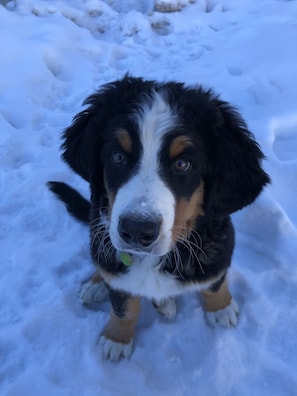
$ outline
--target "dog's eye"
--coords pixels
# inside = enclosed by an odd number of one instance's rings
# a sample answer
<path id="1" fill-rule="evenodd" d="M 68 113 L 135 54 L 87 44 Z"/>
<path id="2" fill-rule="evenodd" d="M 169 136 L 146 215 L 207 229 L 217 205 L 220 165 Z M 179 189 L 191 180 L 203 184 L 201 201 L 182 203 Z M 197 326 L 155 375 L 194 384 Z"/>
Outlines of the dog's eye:
<path id="1" fill-rule="evenodd" d="M 112 162 L 116 165 L 123 165 L 125 164 L 127 160 L 125 155 L 124 153 L 119 151 L 120 152 L 113 152 L 112 155 Z"/>
<path id="2" fill-rule="evenodd" d="M 192 166 L 191 162 L 187 159 L 183 158 L 178 158 L 174 163 L 174 171 L 180 173 L 186 172 L 190 170 Z"/>

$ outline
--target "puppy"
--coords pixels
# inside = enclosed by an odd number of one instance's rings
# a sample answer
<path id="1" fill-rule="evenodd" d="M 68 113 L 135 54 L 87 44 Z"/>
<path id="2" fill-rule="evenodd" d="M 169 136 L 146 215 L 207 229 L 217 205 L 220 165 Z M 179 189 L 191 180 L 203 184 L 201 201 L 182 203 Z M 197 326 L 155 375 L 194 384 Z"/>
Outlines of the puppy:
<path id="1" fill-rule="evenodd" d="M 234 245 L 234 231 L 230 218 L 230 214 L 252 203 L 270 179 L 261 167 L 262 153 L 242 118 L 228 103 L 221 100 L 211 91 L 198 86 L 187 86 L 182 83 L 170 82 L 162 83 L 126 76 L 121 80 L 106 84 L 83 103 L 88 106 L 75 117 L 71 125 L 63 132 L 63 158 L 70 167 L 90 184 L 90 203 L 68 185 L 58 182 L 49 182 L 50 189 L 66 203 L 69 212 L 82 221 L 89 223 L 92 256 L 98 273 L 82 287 L 82 298 L 86 303 L 101 299 L 107 290 L 112 304 L 112 309 L 109 321 L 101 335 L 104 356 L 112 360 L 131 356 L 135 327 L 140 310 L 140 297 L 148 297 L 160 313 L 168 317 L 173 317 L 175 313 L 174 296 L 191 291 L 200 291 L 208 322 L 214 325 L 233 326 L 237 324 L 239 309 L 229 291 L 226 278 Z"/>

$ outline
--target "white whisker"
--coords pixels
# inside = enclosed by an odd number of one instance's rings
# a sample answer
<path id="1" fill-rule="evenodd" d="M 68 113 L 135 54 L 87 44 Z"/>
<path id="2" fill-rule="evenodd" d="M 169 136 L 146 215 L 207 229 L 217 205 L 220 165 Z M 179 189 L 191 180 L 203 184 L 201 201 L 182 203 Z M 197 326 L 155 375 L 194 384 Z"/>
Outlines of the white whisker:
<path id="1" fill-rule="evenodd" d="M 189 258 L 191 261 L 196 260 L 199 264 L 202 273 L 204 274 L 205 272 L 203 268 L 199 254 L 203 254 L 204 258 L 207 259 L 207 256 L 205 252 L 201 246 L 202 244 L 202 239 L 197 230 L 187 227 L 181 227 L 181 226 L 177 228 L 181 231 L 181 233 L 177 238 L 177 242 L 181 243 L 182 245 L 188 249 L 190 255 Z M 190 236 L 192 239 L 194 240 L 190 240 Z M 177 263 L 180 264 L 180 262 Z"/>
<path id="2" fill-rule="evenodd" d="M 99 260 L 101 254 L 103 254 L 105 260 L 107 261 L 113 255 L 114 248 L 110 241 L 109 236 L 109 222 L 104 214 L 100 211 L 101 216 L 92 220 L 90 223 L 91 235 L 91 246 L 97 245 L 96 258 Z"/>

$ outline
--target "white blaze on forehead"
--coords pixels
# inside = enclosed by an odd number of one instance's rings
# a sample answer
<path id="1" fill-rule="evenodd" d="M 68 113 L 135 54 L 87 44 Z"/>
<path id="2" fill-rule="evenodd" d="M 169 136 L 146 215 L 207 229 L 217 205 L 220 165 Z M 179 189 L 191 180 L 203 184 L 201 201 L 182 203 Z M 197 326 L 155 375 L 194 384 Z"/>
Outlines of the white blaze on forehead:
<path id="1" fill-rule="evenodd" d="M 161 94 L 155 93 L 153 99 L 149 98 L 143 103 L 135 116 L 138 125 L 142 147 L 142 154 L 137 172 L 125 185 L 120 188 L 116 195 L 112 211 L 110 229 L 110 234 L 112 242 L 117 249 L 125 249 L 123 242 L 118 234 L 118 226 L 119 218 L 123 215 L 138 214 L 143 218 L 153 217 L 157 215 L 162 216 L 162 221 L 159 238 L 152 248 L 152 253 L 162 255 L 166 253 L 170 250 L 172 242 L 172 228 L 174 223 L 175 213 L 175 199 L 172 193 L 160 177 L 159 172 L 159 158 L 164 136 L 176 126 L 177 116 L 172 110 Z"/>
<path id="2" fill-rule="evenodd" d="M 143 149 L 143 154 L 142 163 L 143 165 L 147 164 L 151 166 L 153 161 L 155 161 L 154 165 L 158 166 L 158 155 L 161 148 L 163 139 L 166 134 L 176 126 L 177 116 L 166 101 L 162 94 L 155 92 L 152 99 L 148 99 L 140 106 L 140 112 L 136 116 L 140 132 L 140 137 Z"/>

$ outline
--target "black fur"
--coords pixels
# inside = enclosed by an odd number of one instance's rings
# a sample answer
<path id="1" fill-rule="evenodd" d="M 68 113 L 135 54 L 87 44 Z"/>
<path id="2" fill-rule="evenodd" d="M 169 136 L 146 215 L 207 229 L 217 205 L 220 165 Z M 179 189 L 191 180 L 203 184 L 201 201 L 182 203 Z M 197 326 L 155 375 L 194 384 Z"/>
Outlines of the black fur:
<path id="1" fill-rule="evenodd" d="M 90 210 L 91 206 L 90 203 L 75 190 L 66 184 L 61 182 L 47 182 L 48 186 L 51 191 L 64 202 L 69 213 L 76 218 L 84 223 L 88 223 L 90 219 Z"/>

